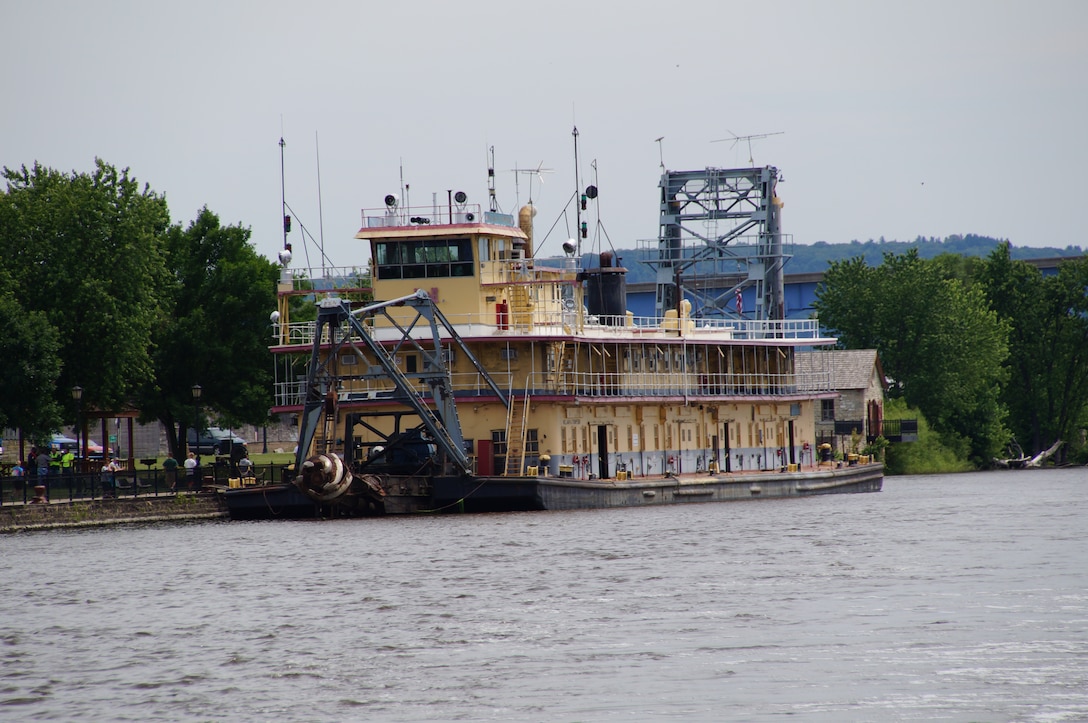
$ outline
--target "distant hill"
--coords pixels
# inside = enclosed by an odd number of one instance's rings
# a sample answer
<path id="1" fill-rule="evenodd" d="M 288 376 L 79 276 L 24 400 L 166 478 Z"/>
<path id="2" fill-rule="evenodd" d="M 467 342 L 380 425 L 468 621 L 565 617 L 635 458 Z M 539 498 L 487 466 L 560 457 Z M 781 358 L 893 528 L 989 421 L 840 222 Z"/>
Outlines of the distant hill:
<path id="1" fill-rule="evenodd" d="M 811 245 L 795 245 L 792 250 L 793 257 L 786 266 L 786 273 L 824 272 L 829 262 L 862 256 L 871 267 L 881 264 L 885 253 L 900 255 L 916 248 L 921 258 L 931 258 L 947 253 L 965 256 L 985 257 L 1006 240 L 968 234 L 950 236 L 944 239 L 918 237 L 913 241 L 907 242 L 879 240 L 870 240 L 866 242 L 834 243 L 818 242 Z M 1032 259 L 1081 256 L 1086 252 L 1078 246 L 1069 246 L 1064 249 L 1049 247 L 1021 247 L 1011 246 L 1011 254 L 1013 259 Z"/>
<path id="2" fill-rule="evenodd" d="M 986 257 L 1005 240 L 968 234 L 950 236 L 944 239 L 918 237 L 914 241 L 904 242 L 881 239 L 864 242 L 835 243 L 819 242 L 809 245 L 795 244 L 785 250 L 793 255 L 784 268 L 786 274 L 824 272 L 830 262 L 844 260 L 860 256 L 871 266 L 881 265 L 885 253 L 901 254 L 916 248 L 921 258 L 932 258 L 945 253 L 979 257 Z M 615 251 L 620 263 L 628 269 L 627 283 L 650 282 L 654 281 L 654 272 L 648 265 L 639 262 L 639 258 L 650 258 L 656 251 L 640 251 L 629 249 Z M 1081 256 L 1086 253 L 1078 246 L 1068 246 L 1063 249 L 1052 247 L 1021 247 L 1011 246 L 1013 259 L 1034 259 Z M 582 258 L 586 268 L 598 265 L 594 254 L 588 254 Z"/>

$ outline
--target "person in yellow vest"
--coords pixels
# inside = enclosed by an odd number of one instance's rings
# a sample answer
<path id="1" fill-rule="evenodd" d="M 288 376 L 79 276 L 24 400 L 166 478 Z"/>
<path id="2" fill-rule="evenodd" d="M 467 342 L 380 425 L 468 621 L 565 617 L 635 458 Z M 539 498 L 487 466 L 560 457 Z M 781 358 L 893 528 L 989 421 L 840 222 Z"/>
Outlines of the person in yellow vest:
<path id="1" fill-rule="evenodd" d="M 74 465 L 75 455 L 72 449 L 67 449 L 60 455 L 60 464 L 62 476 L 69 489 L 73 489 L 74 477 Z M 79 490 L 74 491 L 79 494 Z"/>

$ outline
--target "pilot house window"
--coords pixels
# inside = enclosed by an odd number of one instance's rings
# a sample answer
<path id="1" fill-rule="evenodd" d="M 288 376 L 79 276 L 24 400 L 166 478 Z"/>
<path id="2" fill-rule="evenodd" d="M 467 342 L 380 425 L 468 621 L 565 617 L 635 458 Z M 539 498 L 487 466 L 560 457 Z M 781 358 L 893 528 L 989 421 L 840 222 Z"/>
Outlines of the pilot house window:
<path id="1" fill-rule="evenodd" d="M 470 238 L 454 239 L 433 239 L 402 241 L 378 241 L 374 245 L 378 279 L 444 278 L 453 277 L 469 277 L 473 275 L 472 251 Z"/>

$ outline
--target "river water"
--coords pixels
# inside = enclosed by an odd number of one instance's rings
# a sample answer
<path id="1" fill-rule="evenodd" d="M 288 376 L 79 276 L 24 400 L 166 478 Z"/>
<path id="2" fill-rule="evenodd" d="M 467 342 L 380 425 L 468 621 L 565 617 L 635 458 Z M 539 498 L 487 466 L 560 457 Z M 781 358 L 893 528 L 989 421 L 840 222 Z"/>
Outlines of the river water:
<path id="1" fill-rule="evenodd" d="M 159 524 L 0 536 L 0 720 L 259 720 L 780 721 L 1088 721 L 1088 469 L 1074 469 L 887 478 L 883 493 L 618 510 L 292 522 Z"/>

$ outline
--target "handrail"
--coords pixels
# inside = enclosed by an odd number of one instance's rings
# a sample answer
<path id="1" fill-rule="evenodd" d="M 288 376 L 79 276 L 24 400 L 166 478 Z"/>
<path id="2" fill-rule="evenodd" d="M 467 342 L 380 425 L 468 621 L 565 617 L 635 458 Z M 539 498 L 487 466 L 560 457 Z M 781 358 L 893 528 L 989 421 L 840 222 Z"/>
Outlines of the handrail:
<path id="1" fill-rule="evenodd" d="M 495 313 L 445 314 L 447 318 L 462 336 L 499 336 L 568 337 L 575 334 L 590 338 L 630 339 L 641 340 L 688 338 L 692 340 L 802 342 L 825 342 L 817 319 L 756 320 L 740 319 L 687 319 L 630 316 L 616 324 L 605 323 L 614 320 L 564 311 L 537 311 L 533 312 L 531 324 L 520 324 L 508 317 L 500 324 Z M 288 323 L 286 336 L 289 345 L 310 346 L 313 342 L 315 322 L 309 321 Z M 372 334 L 380 340 L 384 332 L 392 333 L 398 330 L 384 328 L 379 323 Z M 321 342 L 328 342 L 329 338 L 325 333 Z M 340 332 L 348 332 L 346 323 Z"/>
<path id="2" fill-rule="evenodd" d="M 528 374 L 522 388 L 513 388 L 513 374 L 509 372 L 491 372 L 492 377 L 500 387 L 510 389 L 510 399 L 519 394 L 569 396 L 588 398 L 607 397 L 661 397 L 684 396 L 698 398 L 763 397 L 808 395 L 831 392 L 831 377 L 827 372 L 770 374 L 766 373 L 721 373 L 705 374 L 693 371 L 649 371 L 612 373 L 590 372 L 568 372 L 550 373 L 542 371 Z M 340 403 L 350 404 L 395 399 L 393 382 L 382 379 L 355 379 L 345 377 L 340 393 Z M 450 373 L 451 386 L 456 397 L 493 397 L 493 393 L 476 372 Z M 275 405 L 280 406 L 300 406 L 305 396 L 305 380 L 293 380 L 274 384 Z M 420 381 L 414 380 L 416 391 L 428 398 L 431 390 Z M 508 415 L 507 430 L 511 425 L 512 403 Z"/>

